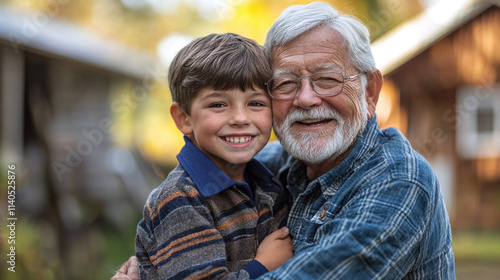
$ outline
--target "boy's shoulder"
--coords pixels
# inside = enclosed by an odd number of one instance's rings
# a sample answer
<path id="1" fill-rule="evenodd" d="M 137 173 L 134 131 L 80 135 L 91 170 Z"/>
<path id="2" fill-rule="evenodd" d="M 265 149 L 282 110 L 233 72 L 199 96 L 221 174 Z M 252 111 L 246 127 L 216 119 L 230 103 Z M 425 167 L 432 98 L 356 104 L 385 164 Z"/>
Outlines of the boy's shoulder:
<path id="1" fill-rule="evenodd" d="M 194 197 L 200 194 L 199 192 L 189 175 L 180 164 L 172 170 L 164 181 L 155 189 L 151 193 L 148 198 L 147 203 L 148 207 L 153 211 L 168 202 L 177 199 L 175 198 L 190 197 Z"/>

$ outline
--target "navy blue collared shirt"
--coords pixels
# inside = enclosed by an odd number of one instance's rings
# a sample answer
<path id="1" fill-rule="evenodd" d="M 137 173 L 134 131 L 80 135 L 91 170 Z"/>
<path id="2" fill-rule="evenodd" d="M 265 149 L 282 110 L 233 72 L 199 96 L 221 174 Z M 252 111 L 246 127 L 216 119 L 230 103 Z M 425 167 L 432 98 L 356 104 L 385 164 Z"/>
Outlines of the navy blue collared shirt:
<path id="1" fill-rule="evenodd" d="M 245 178 L 248 182 L 238 182 L 233 180 L 224 172 L 204 153 L 184 135 L 185 145 L 177 156 L 180 163 L 192 179 L 200 192 L 203 196 L 208 197 L 221 192 L 232 186 L 236 186 L 246 193 L 253 200 L 253 188 L 248 184 L 253 184 L 254 180 L 264 191 L 279 192 L 279 187 L 274 180 L 274 176 L 269 169 L 253 158 L 247 163 L 245 171 Z"/>

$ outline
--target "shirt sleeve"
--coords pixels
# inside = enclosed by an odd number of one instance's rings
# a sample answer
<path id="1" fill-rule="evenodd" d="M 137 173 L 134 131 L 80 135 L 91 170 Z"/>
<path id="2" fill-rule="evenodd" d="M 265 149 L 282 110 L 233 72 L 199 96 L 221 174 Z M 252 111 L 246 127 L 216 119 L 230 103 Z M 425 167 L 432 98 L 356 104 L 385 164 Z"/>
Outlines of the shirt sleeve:
<path id="1" fill-rule="evenodd" d="M 200 194 L 194 188 L 175 191 L 171 190 L 155 195 L 151 195 L 146 206 L 144 207 L 143 218 L 138 225 L 136 239 L 136 253 L 139 263 L 141 279 L 249 279 L 249 273 L 243 269 L 237 272 L 230 272 L 226 266 L 226 254 L 224 241 L 220 233 L 216 229 L 208 209 L 203 202 Z"/>
<path id="2" fill-rule="evenodd" d="M 310 233 L 304 235 L 307 240 L 298 240 L 302 247 L 298 249 L 294 258 L 287 262 L 278 269 L 266 274 L 258 279 L 402 279 L 415 261 L 419 247 L 420 241 L 429 224 L 431 199 L 428 193 L 422 188 L 408 181 L 393 181 L 365 189 L 346 197 L 342 205 L 325 204 L 311 220 L 303 221 L 302 228 Z M 297 238 L 301 238 L 302 232 L 298 232 Z"/>
<path id="3" fill-rule="evenodd" d="M 250 279 L 255 279 L 268 272 L 267 268 L 258 261 L 257 260 L 253 260 L 244 268 L 249 274 Z"/>

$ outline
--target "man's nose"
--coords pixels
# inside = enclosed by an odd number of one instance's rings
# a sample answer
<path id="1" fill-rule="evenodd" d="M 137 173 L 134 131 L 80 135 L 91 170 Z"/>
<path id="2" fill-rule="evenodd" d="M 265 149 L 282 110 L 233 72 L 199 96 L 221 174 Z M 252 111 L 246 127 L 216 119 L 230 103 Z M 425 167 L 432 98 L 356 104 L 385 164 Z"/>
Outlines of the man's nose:
<path id="1" fill-rule="evenodd" d="M 304 109 L 308 109 L 320 105 L 322 101 L 321 97 L 315 92 L 311 83 L 309 79 L 301 79 L 298 86 L 298 91 L 294 100 L 293 103 L 294 106 L 300 107 Z"/>

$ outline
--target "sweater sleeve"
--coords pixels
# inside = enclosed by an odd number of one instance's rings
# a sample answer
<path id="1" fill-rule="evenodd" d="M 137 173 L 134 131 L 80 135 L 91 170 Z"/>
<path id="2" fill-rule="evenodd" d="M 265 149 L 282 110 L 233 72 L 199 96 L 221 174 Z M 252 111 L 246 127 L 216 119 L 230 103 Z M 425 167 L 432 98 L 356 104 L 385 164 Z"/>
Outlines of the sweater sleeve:
<path id="1" fill-rule="evenodd" d="M 136 239 L 136 253 L 140 266 L 140 279 L 249 279 L 250 275 L 245 269 L 235 272 L 230 272 L 226 266 L 226 253 L 224 241 L 220 233 L 215 227 L 210 212 L 196 188 L 183 186 L 159 190 L 151 194 L 143 212 L 143 219 L 138 223 Z"/>

